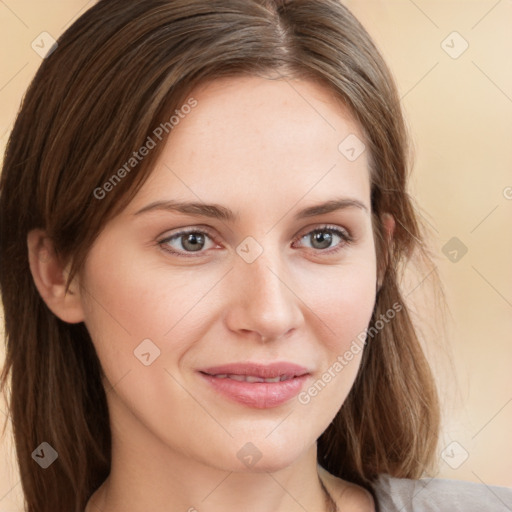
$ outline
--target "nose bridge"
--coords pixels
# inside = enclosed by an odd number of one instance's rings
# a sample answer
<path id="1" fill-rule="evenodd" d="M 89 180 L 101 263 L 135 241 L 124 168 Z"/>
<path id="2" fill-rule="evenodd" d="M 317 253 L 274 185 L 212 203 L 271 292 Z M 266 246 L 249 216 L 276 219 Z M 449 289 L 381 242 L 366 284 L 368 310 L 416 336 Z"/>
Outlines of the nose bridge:
<path id="1" fill-rule="evenodd" d="M 292 291 L 294 286 L 290 281 L 289 273 L 283 263 L 283 255 L 279 253 L 278 249 L 273 249 L 268 242 L 263 251 L 255 260 L 250 263 L 241 258 L 235 264 L 236 269 L 234 277 L 237 293 L 233 294 L 235 298 L 231 311 L 235 313 L 230 317 L 233 323 L 230 327 L 235 330 L 255 331 L 265 338 L 275 338 L 286 334 L 289 330 L 298 326 L 301 316 L 297 298 Z"/>

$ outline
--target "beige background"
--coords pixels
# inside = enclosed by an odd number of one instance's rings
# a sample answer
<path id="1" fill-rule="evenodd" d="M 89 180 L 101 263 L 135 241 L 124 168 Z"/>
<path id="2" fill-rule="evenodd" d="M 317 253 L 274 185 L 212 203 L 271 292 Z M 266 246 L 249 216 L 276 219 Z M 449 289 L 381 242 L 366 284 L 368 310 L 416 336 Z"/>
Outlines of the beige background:
<path id="1" fill-rule="evenodd" d="M 511 380 L 512 354 L 512 148 L 512 0 L 506 0 L 346 0 L 347 4 L 375 38 L 396 77 L 415 145 L 416 162 L 411 190 L 435 236 L 436 265 L 444 280 L 451 316 L 447 317 L 446 340 L 440 337 L 429 344 L 431 357 L 436 358 L 437 348 L 449 339 L 455 370 L 445 365 L 439 374 L 445 412 L 443 435 L 439 450 L 440 470 L 438 476 L 512 487 L 512 389 Z M 43 31 L 57 38 L 93 1 L 78 0 L 37 2 L 33 0 L 1 0 L 0 5 L 0 106 L 0 150 L 2 154 L 22 96 L 42 59 L 30 45 Z M 21 510 L 21 493 L 11 438 L 7 437 L 0 445 L 0 512 L 17 512 Z M 454 236 L 469 249 L 462 259 L 456 247 L 442 248 Z M 434 333 L 427 318 L 425 333 Z M 455 58 L 465 45 L 469 45 L 465 52 Z M 454 248 L 459 260 L 453 263 L 449 258 L 455 257 Z M 0 402 L 1 419 L 5 409 Z M 416 286 L 424 286 L 420 278 Z"/>

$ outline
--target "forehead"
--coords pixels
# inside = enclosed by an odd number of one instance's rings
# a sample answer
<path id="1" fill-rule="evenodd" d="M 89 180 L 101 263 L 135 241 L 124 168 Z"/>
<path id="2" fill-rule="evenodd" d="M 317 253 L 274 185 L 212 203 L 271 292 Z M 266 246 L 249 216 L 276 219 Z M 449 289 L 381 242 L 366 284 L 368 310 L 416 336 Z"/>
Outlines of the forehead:
<path id="1" fill-rule="evenodd" d="M 205 84 L 191 91 L 188 99 L 193 98 L 198 104 L 192 109 L 184 109 L 172 130 L 153 172 L 137 197 L 135 207 L 139 207 L 144 200 L 174 198 L 220 203 L 237 201 L 241 204 L 279 202 L 294 203 L 307 195 L 311 200 L 324 199 L 326 194 L 356 197 L 368 204 L 370 188 L 367 156 L 365 150 L 355 159 L 347 157 L 345 140 L 356 146 L 358 153 L 363 146 L 364 137 L 360 128 L 340 101 L 336 100 L 331 91 L 311 81 L 272 79 L 251 76 L 225 78 Z"/>

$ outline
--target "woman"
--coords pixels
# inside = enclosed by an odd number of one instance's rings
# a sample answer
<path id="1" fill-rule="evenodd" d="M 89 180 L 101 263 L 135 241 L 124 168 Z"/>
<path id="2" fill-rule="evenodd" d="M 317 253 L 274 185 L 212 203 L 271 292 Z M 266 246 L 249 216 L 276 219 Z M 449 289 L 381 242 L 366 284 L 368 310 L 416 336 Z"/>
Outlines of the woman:
<path id="1" fill-rule="evenodd" d="M 340 511 L 400 510 L 417 492 L 418 478 L 434 470 L 440 417 L 436 389 L 398 285 L 401 267 L 411 258 L 428 262 L 419 224 L 407 193 L 407 141 L 399 100 L 389 71 L 367 33 L 347 9 L 334 0 L 278 2 L 261 0 L 102 0 L 88 11 L 58 40 L 58 46 L 44 62 L 27 93 L 9 141 L 1 177 L 0 224 L 2 267 L 0 277 L 7 338 L 7 357 L 1 382 L 12 379 L 10 407 L 27 511 L 205 510 Z M 441 480 L 425 486 L 446 497 Z M 459 493 L 474 492 L 470 484 L 456 484 Z M 505 489 L 494 489 L 502 502 L 511 497 Z M 405 492 L 404 505 L 394 491 Z M 454 499 L 445 509 L 458 510 Z"/>

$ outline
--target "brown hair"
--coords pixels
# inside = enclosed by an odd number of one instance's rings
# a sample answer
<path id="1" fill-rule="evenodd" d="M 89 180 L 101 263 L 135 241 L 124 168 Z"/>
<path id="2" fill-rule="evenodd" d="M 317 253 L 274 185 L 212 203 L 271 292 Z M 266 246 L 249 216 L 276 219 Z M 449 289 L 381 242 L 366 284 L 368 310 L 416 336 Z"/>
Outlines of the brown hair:
<path id="1" fill-rule="evenodd" d="M 0 282 L 5 318 L 7 355 L 0 382 L 4 391 L 11 376 L 11 392 L 8 401 L 27 512 L 82 511 L 91 494 L 105 480 L 110 470 L 110 431 L 108 411 L 100 364 L 84 324 L 67 324 L 52 314 L 38 293 L 30 273 L 26 233 L 35 228 L 45 229 L 59 256 L 72 262 L 69 280 L 82 268 L 87 252 L 105 224 L 125 207 L 147 178 L 164 143 L 159 145 L 100 201 L 94 195 L 161 124 L 169 120 L 169 114 L 181 106 L 194 86 L 220 77 L 247 74 L 270 74 L 308 78 L 325 85 L 347 106 L 364 131 L 371 162 L 371 201 L 379 274 L 382 280 L 370 326 L 398 302 L 403 309 L 367 342 L 357 379 L 344 405 L 318 441 L 318 462 L 334 475 L 368 487 L 380 472 L 399 477 L 418 478 L 433 463 L 439 430 L 439 406 L 433 378 L 398 286 L 403 267 L 411 258 L 431 261 L 423 243 L 423 230 L 406 190 L 410 161 L 406 130 L 394 80 L 370 37 L 353 15 L 336 0 L 299 0 L 287 2 L 263 0 L 102 0 L 80 17 L 59 39 L 57 49 L 42 63 L 25 96 L 7 146 L 0 186 Z M 33 451 L 44 440 L 58 451 L 58 461 L 42 472 L 30 457 Z M 395 236 L 388 242 L 379 215 L 388 211 L 396 220 Z"/>

